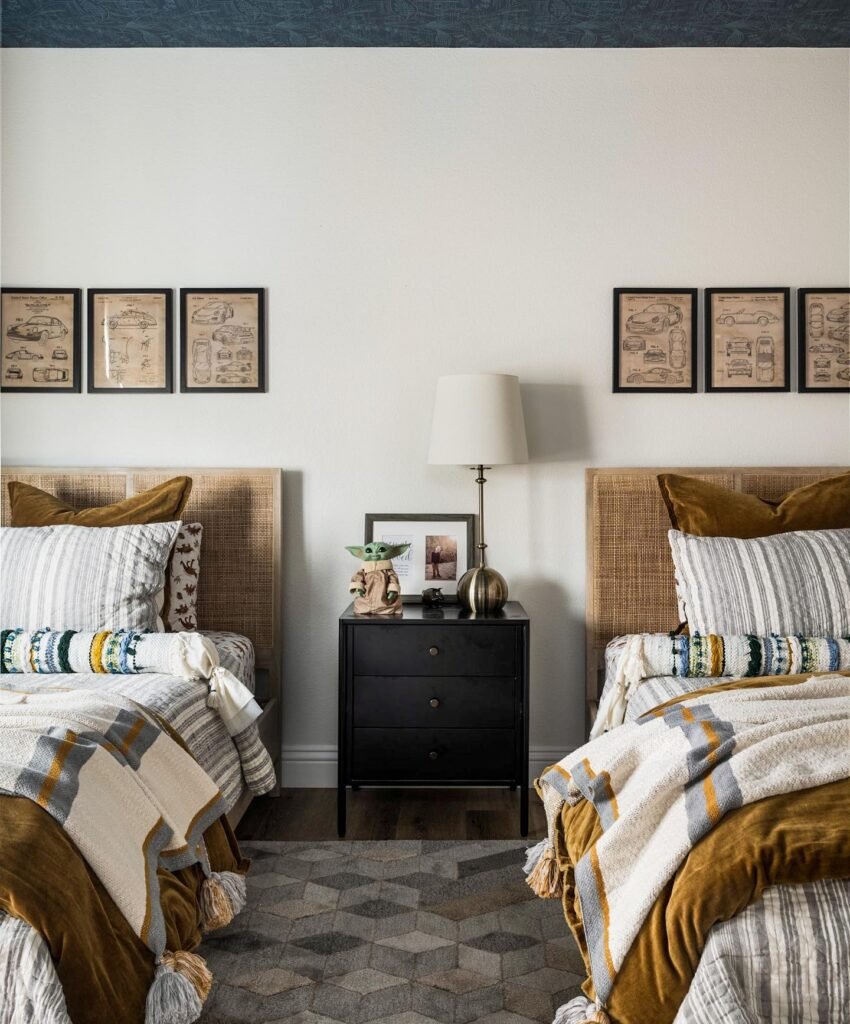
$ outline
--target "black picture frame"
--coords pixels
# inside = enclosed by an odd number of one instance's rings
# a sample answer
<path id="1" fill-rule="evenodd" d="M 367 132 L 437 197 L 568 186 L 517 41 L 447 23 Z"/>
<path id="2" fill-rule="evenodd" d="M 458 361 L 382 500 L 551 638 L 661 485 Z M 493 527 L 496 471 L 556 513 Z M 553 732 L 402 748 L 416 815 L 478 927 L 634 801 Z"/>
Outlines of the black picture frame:
<path id="1" fill-rule="evenodd" d="M 374 523 L 379 522 L 417 523 L 440 522 L 456 522 L 465 525 L 467 556 L 464 572 L 472 568 L 475 563 L 475 514 L 366 513 L 364 528 L 364 543 L 368 543 L 374 539 Z M 421 590 L 419 593 L 401 594 L 401 601 L 406 604 L 421 604 Z M 458 603 L 456 594 L 443 595 L 446 603 Z M 455 578 L 460 579 L 462 573 L 458 564 Z M 426 581 L 426 584 L 437 585 L 439 580 Z"/>
<path id="2" fill-rule="evenodd" d="M 620 394 L 655 394 L 659 393 L 682 394 L 697 393 L 698 386 L 698 288 L 674 287 L 669 288 L 653 287 L 618 287 L 613 290 L 613 359 L 612 392 Z M 621 299 L 622 295 L 687 295 L 691 301 L 690 328 L 690 347 L 691 383 L 687 386 L 648 385 L 637 387 L 629 387 L 621 384 L 621 359 L 620 355 L 621 333 Z"/>
<path id="3" fill-rule="evenodd" d="M 220 288 L 180 288 L 180 393 L 265 393 L 267 388 L 266 354 L 267 344 L 265 287 L 222 287 Z M 188 342 L 189 338 L 188 299 L 191 295 L 223 296 L 236 294 L 253 295 L 257 297 L 257 386 L 206 386 L 188 385 Z M 224 326 L 220 321 L 218 327 Z"/>
<path id="4" fill-rule="evenodd" d="M 82 288 L 19 287 L 5 286 L 0 289 L 0 338 L 5 343 L 7 327 L 2 318 L 2 311 L 6 304 L 2 302 L 2 297 L 8 294 L 23 295 L 29 294 L 36 295 L 52 294 L 57 295 L 71 295 L 73 302 L 72 322 L 73 337 L 71 343 L 71 350 L 73 354 L 73 363 L 69 385 L 61 387 L 44 387 L 36 386 L 28 387 L 9 386 L 5 384 L 7 369 L 4 365 L 0 379 L 0 393 L 28 393 L 77 394 L 81 393 L 82 383 Z M 3 364 L 7 355 L 4 343 L 2 355 Z"/>
<path id="5" fill-rule="evenodd" d="M 791 317 L 790 313 L 791 299 L 791 287 L 777 286 L 767 287 L 718 287 L 706 288 L 704 294 L 705 335 L 704 339 L 705 361 L 705 391 L 711 393 L 786 393 L 791 391 L 791 362 L 790 358 L 791 344 Z M 727 293 L 736 294 L 781 294 L 784 298 L 784 314 L 782 319 L 784 336 L 782 349 L 784 354 L 785 380 L 783 386 L 758 386 L 757 382 L 750 386 L 719 386 L 713 384 L 713 359 L 715 318 L 713 318 L 712 300 L 714 295 Z M 759 321 L 740 321 L 748 326 Z M 756 363 L 752 372 L 758 373 Z"/>
<path id="6" fill-rule="evenodd" d="M 142 394 L 153 394 L 174 393 L 173 371 L 173 288 L 88 288 L 87 296 L 87 393 L 123 394 L 127 393 Z M 165 300 L 165 332 L 164 347 L 165 385 L 161 387 L 98 387 L 95 383 L 95 360 L 94 356 L 96 323 L 95 306 L 97 295 L 162 295 Z"/>
<path id="7" fill-rule="evenodd" d="M 817 394 L 834 393 L 847 394 L 850 390 L 850 362 L 843 364 L 840 372 L 848 374 L 847 384 L 843 385 L 820 387 L 814 386 L 808 379 L 807 345 L 810 327 L 807 316 L 807 297 L 814 294 L 819 295 L 837 294 L 847 296 L 850 301 L 850 285 L 845 287 L 801 288 L 797 290 L 797 390 L 801 393 Z M 837 329 L 825 328 L 830 343 L 847 346 L 842 353 L 846 358 L 850 353 L 850 316 L 847 320 L 835 321 L 844 325 L 844 335 L 847 340 L 841 341 L 834 333 Z M 825 318 L 829 319 L 828 312 Z"/>

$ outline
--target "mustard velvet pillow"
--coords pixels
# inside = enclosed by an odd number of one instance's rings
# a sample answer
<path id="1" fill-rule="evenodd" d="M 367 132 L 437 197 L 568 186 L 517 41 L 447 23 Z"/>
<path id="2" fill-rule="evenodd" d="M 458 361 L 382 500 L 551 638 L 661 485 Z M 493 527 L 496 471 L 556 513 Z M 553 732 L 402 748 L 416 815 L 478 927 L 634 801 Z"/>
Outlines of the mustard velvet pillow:
<path id="1" fill-rule="evenodd" d="M 109 505 L 80 509 L 76 509 L 52 495 L 27 483 L 12 481 L 8 483 L 12 527 L 68 525 L 102 527 L 155 524 L 180 520 L 192 488 L 192 478 L 179 475 L 137 495 Z"/>
<path id="2" fill-rule="evenodd" d="M 658 475 L 658 483 L 674 529 L 693 536 L 753 539 L 788 532 L 850 528 L 850 471 L 792 490 L 775 502 L 767 501 L 752 495 L 735 491 L 695 478 L 673 474 Z"/>

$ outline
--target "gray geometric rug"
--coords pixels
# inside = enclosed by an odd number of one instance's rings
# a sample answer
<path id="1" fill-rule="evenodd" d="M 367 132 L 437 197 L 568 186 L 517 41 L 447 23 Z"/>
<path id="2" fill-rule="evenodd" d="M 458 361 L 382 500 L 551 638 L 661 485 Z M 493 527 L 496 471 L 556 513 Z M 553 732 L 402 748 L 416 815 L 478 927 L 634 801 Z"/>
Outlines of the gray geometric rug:
<path id="1" fill-rule="evenodd" d="M 583 963 L 565 922 L 560 902 L 538 900 L 526 885 L 522 870 L 526 841 L 387 841 L 306 843 L 242 842 L 242 850 L 253 862 L 248 879 L 248 906 L 228 928 L 215 933 L 199 949 L 216 978 L 201 1021 L 207 1024 L 462 1024 L 477 1021 L 488 1024 L 550 1024 L 558 1007 L 578 993 L 584 974 Z"/>

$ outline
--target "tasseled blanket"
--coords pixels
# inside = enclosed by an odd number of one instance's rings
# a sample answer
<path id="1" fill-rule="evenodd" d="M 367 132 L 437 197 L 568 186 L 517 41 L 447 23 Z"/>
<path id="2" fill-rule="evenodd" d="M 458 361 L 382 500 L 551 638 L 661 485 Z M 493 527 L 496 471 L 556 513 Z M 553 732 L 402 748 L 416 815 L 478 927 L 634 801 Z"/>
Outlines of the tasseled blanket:
<path id="1" fill-rule="evenodd" d="M 168 1024 L 196 1020 L 212 981 L 203 959 L 185 950 L 166 950 L 166 928 L 160 900 L 158 866 L 174 871 L 197 863 L 206 877 L 200 891 L 200 910 L 205 929 L 226 926 L 245 903 L 244 879 L 237 873 L 211 871 L 203 836 L 205 831 L 226 812 L 224 801 L 216 786 L 190 755 L 141 706 L 122 696 L 85 691 L 38 693 L 4 691 L 0 703 L 0 792 L 35 802 L 64 829 L 138 937 L 150 950 L 158 966 L 147 999 L 146 1024 Z"/>
<path id="2" fill-rule="evenodd" d="M 260 716 L 261 709 L 248 688 L 220 664 L 218 653 L 212 641 L 198 633 L 188 632 L 168 633 L 100 630 L 96 632 L 56 631 L 45 628 L 40 630 L 4 629 L 0 634 L 0 672 L 13 674 L 98 673 L 120 674 L 165 673 L 189 679 L 205 679 L 209 686 L 208 707 L 216 709 L 232 737 L 239 734 Z"/>
<path id="3" fill-rule="evenodd" d="M 616 666 L 614 678 L 604 693 L 590 735 L 594 738 L 624 722 L 627 702 L 644 679 L 661 676 L 714 678 L 719 677 L 744 678 L 818 672 L 832 672 L 850 668 L 850 638 L 816 638 L 796 636 L 708 635 L 635 634 L 627 637 Z"/>

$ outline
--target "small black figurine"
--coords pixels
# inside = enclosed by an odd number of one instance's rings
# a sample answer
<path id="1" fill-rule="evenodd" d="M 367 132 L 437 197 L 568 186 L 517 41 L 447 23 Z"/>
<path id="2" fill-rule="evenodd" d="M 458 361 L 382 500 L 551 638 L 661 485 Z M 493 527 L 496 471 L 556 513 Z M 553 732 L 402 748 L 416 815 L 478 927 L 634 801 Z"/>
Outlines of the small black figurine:
<path id="1" fill-rule="evenodd" d="M 425 588 L 422 593 L 422 600 L 424 605 L 433 606 L 437 606 L 443 604 L 445 599 L 441 588 Z"/>

